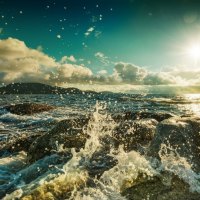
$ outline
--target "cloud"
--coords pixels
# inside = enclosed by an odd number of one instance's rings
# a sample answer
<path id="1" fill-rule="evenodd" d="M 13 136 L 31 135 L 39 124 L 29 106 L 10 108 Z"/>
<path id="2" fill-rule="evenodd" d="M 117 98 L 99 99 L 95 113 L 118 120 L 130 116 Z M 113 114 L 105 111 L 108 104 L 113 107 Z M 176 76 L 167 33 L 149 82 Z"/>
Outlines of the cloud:
<path id="1" fill-rule="evenodd" d="M 43 48 L 40 44 L 36 49 L 41 52 L 43 51 Z"/>
<path id="2" fill-rule="evenodd" d="M 114 67 L 113 73 L 109 75 L 107 71 L 106 70 L 102 70 L 97 73 L 97 75 L 93 75 L 93 83 L 97 83 L 114 84 L 120 84 L 141 85 L 175 85 L 177 84 L 182 85 L 186 85 L 189 83 L 194 83 L 194 81 L 192 82 L 188 79 L 184 79 L 181 75 L 170 73 L 172 72 L 155 72 L 149 71 L 144 68 L 130 63 L 126 63 L 120 62 L 121 63 L 116 63 Z M 194 80 L 196 80 L 196 81 L 200 80 L 200 78 Z"/>
<path id="3" fill-rule="evenodd" d="M 69 61 L 70 62 L 76 63 L 77 61 L 73 55 L 69 56 L 70 57 L 66 56 L 63 56 L 61 60 L 61 63 L 65 63 Z"/>
<path id="4" fill-rule="evenodd" d="M 114 68 L 115 72 L 117 75 L 118 80 L 119 80 L 124 83 L 138 84 L 139 85 L 143 83 L 143 79 L 144 79 L 148 72 L 145 69 L 132 64 L 126 63 L 117 63 Z"/>
<path id="5" fill-rule="evenodd" d="M 144 85 L 161 85 L 176 84 L 177 82 L 176 77 L 171 75 L 168 73 L 164 72 L 158 73 L 153 73 L 151 72 L 149 73 L 144 77 L 143 82 Z"/>
<path id="6" fill-rule="evenodd" d="M 50 72 L 55 70 L 57 64 L 54 59 L 41 52 L 37 50 L 31 49 L 26 46 L 25 43 L 19 40 L 11 38 L 9 38 L 5 40 L 0 40 L 0 71 L 2 79 L 4 82 L 8 82 L 18 80 L 20 79 L 23 80 L 31 78 L 35 80 L 42 81 L 40 80 L 47 76 L 46 75 L 50 74 Z"/>
<path id="7" fill-rule="evenodd" d="M 37 82 L 50 83 L 50 84 L 54 83 L 56 78 L 58 84 L 62 82 L 73 81 L 78 81 L 75 79 L 79 79 L 79 81 L 88 79 L 86 77 L 90 77 L 92 73 L 91 70 L 86 67 L 71 64 L 67 64 L 63 61 L 70 60 L 75 63 L 75 59 L 73 56 L 67 57 L 68 56 L 62 58 L 61 62 L 58 62 L 54 59 L 39 50 L 28 48 L 25 43 L 19 40 L 10 38 L 4 40 L 0 40 L 0 77 L 1 82 L 7 83 L 14 82 L 32 81 Z"/>
<path id="8" fill-rule="evenodd" d="M 59 61 L 58 61 L 42 52 L 42 48 L 32 49 L 26 46 L 25 42 L 13 38 L 9 38 L 4 40 L 0 40 L 0 83 L 23 82 L 38 82 L 55 85 L 56 84 L 60 85 L 68 83 L 75 84 L 85 84 L 92 83 L 102 85 L 106 84 L 109 85 L 121 85 L 125 84 L 134 85 L 194 85 L 200 85 L 200 70 L 198 69 L 173 67 L 173 69 L 156 72 L 150 71 L 142 67 L 129 63 L 125 63 L 121 62 L 114 65 L 113 72 L 111 73 L 106 70 L 101 70 L 95 74 L 88 67 L 74 63 L 78 60 L 73 55 L 69 56 L 65 56 Z M 103 64 L 107 64 L 108 57 L 101 52 L 97 52 L 95 55 Z"/>
<path id="9" fill-rule="evenodd" d="M 100 70 L 100 72 L 99 70 L 97 74 L 100 75 L 107 75 L 109 73 L 105 70 Z"/>
<path id="10" fill-rule="evenodd" d="M 96 54 L 95 52 L 95 56 L 102 64 L 107 65 L 110 63 L 108 57 L 104 55 L 105 54 L 101 52 L 97 52 Z"/>
<path id="11" fill-rule="evenodd" d="M 91 70 L 88 68 L 82 66 L 70 64 L 62 64 L 64 65 L 60 65 L 57 70 L 57 74 L 54 75 L 50 77 L 50 81 L 53 83 L 77 83 L 75 82 L 84 83 L 88 83 L 90 80 L 93 74 Z"/>
<path id="12" fill-rule="evenodd" d="M 51 67 L 55 65 L 55 60 L 52 58 L 41 52 L 37 50 L 28 48 L 25 44 L 25 43 L 19 40 L 11 38 L 9 38 L 5 40 L 0 40 L 0 57 L 1 61 L 24 61 L 24 59 L 27 60 L 34 59 L 34 61 L 41 65 L 43 65 Z M 1 64 L 2 66 L 2 63 Z"/>

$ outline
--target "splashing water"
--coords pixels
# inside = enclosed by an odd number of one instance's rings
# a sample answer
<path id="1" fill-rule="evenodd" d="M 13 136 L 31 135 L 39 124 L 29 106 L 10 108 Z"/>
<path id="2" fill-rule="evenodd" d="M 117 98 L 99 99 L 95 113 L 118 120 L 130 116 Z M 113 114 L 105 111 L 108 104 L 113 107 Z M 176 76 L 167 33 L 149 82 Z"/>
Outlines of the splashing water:
<path id="1" fill-rule="evenodd" d="M 73 148 L 72 151 L 73 156 L 72 158 L 63 168 L 66 173 L 67 173 L 69 169 L 74 168 L 80 168 L 88 165 L 93 154 L 98 151 L 103 147 L 101 142 L 101 138 L 103 138 L 107 136 L 111 136 L 112 132 L 112 131 L 116 125 L 115 123 L 109 115 L 105 112 L 106 106 L 105 104 L 99 104 L 98 101 L 95 107 L 95 111 L 90 118 L 90 119 L 87 125 L 83 127 L 83 133 L 89 135 L 89 139 L 85 142 L 85 147 L 81 149 L 77 154 Z"/>
<path id="2" fill-rule="evenodd" d="M 161 161 L 157 167 L 155 167 L 153 161 L 135 151 L 125 152 L 122 145 L 117 149 L 113 147 L 111 138 L 112 138 L 113 131 L 117 125 L 112 118 L 106 111 L 106 104 L 97 102 L 95 106 L 95 110 L 90 117 L 88 124 L 83 127 L 83 133 L 88 136 L 85 146 L 77 153 L 75 149 L 71 149 L 72 157 L 70 160 L 63 164 L 54 164 L 54 170 L 50 170 L 48 166 L 51 160 L 57 157 L 54 155 L 45 158 L 19 171 L 16 175 L 22 174 L 21 175 L 20 183 L 14 192 L 4 198 L 6 200 L 10 200 L 16 198 L 22 198 L 22 200 L 42 199 L 58 199 L 64 194 L 66 199 L 75 200 L 94 200 L 98 199 L 103 200 L 125 200 L 126 198 L 121 195 L 124 190 L 137 184 L 138 177 L 142 175 L 145 178 L 149 179 L 155 176 L 161 176 L 161 171 L 167 171 L 177 175 L 190 185 L 190 190 L 200 192 L 200 175 L 192 171 L 189 163 L 174 150 L 170 146 L 162 145 L 159 153 Z M 103 159 L 98 162 L 94 159 L 98 151 L 101 157 L 108 156 L 114 160 L 116 160 L 115 165 L 109 168 L 106 168 L 107 163 L 105 163 Z M 38 168 L 43 169 L 43 168 L 47 169 L 43 174 L 39 173 L 35 174 L 35 179 L 26 184 L 23 185 L 23 177 L 33 176 L 33 172 Z M 96 176 L 91 176 L 89 170 L 92 165 L 94 169 L 100 166 L 104 169 L 100 177 Z"/>
<path id="3" fill-rule="evenodd" d="M 178 152 L 169 145 L 171 144 L 165 145 L 167 144 L 162 144 L 159 153 L 159 155 L 161 159 L 161 163 L 160 170 L 162 167 L 162 170 L 168 171 L 176 175 L 182 179 L 187 183 L 190 185 L 190 191 L 192 192 L 196 192 L 200 193 L 200 174 L 195 173 L 191 168 L 191 164 L 186 160 L 186 158 L 180 156 Z"/>

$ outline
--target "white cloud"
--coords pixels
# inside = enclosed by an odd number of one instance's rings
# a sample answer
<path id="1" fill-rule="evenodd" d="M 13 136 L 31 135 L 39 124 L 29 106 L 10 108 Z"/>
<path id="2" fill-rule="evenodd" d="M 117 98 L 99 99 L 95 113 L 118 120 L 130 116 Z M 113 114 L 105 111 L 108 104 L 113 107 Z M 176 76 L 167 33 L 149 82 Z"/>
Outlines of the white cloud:
<path id="1" fill-rule="evenodd" d="M 107 65 L 110 63 L 108 57 L 104 55 L 105 54 L 101 52 L 97 52 L 96 54 L 95 52 L 95 56 L 102 64 Z"/>
<path id="2" fill-rule="evenodd" d="M 176 84 L 177 82 L 177 81 L 176 77 L 171 75 L 171 74 L 165 72 L 155 73 L 150 72 L 144 77 L 143 82 L 146 85 L 161 85 Z"/>
<path id="3" fill-rule="evenodd" d="M 51 67 L 54 66 L 55 66 L 55 60 L 47 55 L 37 50 L 28 48 L 25 44 L 25 43 L 19 40 L 11 38 L 9 38 L 5 40 L 0 40 L 0 58 L 1 62 L 12 61 L 20 61 L 26 59 L 33 59 L 38 62 L 38 64 Z M 2 66 L 2 63 L 1 64 Z"/>
<path id="4" fill-rule="evenodd" d="M 97 74 L 102 75 L 107 75 L 109 73 L 105 70 L 100 70 L 100 72 L 99 70 Z"/>
<path id="5" fill-rule="evenodd" d="M 159 72 L 153 72 L 130 63 L 116 63 L 112 73 L 110 73 L 106 70 L 101 70 L 94 75 L 90 69 L 83 65 L 79 65 L 75 64 L 76 60 L 74 56 L 65 56 L 59 61 L 57 61 L 53 58 L 42 52 L 42 48 L 34 49 L 28 48 L 23 41 L 11 38 L 0 40 L 0 83 L 21 82 L 40 82 L 49 84 L 76 83 L 87 83 L 115 85 L 119 84 L 142 85 L 200 85 L 200 70 L 191 68 L 179 68 L 174 67 L 173 70 L 167 70 Z M 94 55 L 104 63 L 106 63 L 105 59 L 109 59 L 102 52 L 98 52 Z M 68 63 L 69 60 L 72 63 Z"/>
<path id="6" fill-rule="evenodd" d="M 145 69 L 132 64 L 126 63 L 119 63 L 117 64 L 116 64 L 114 69 L 116 74 L 116 79 L 117 77 L 118 81 L 125 83 L 136 84 L 142 84 L 144 79 L 148 72 Z"/>
<path id="7" fill-rule="evenodd" d="M 56 68 L 57 64 L 54 59 L 41 52 L 37 50 L 31 49 L 26 46 L 25 43 L 19 40 L 11 38 L 9 38 L 5 40 L 0 40 L 0 70 L 2 79 L 6 82 L 13 81 L 19 79 L 27 79 L 31 77 L 35 80 L 39 81 L 44 78 L 43 77 L 43 73 L 47 74 L 54 70 Z"/>
<path id="8" fill-rule="evenodd" d="M 105 55 L 101 52 L 97 52 L 96 54 L 95 52 L 95 57 L 100 58 L 105 58 Z"/>
<path id="9" fill-rule="evenodd" d="M 29 48 L 25 44 L 25 43 L 19 40 L 11 38 L 4 40 L 0 40 L 0 72 L 1 82 L 9 83 L 15 81 L 15 82 L 20 81 L 30 81 L 50 83 L 50 84 L 55 82 L 55 79 L 57 79 L 56 82 L 59 83 L 59 81 L 78 81 L 75 79 L 80 79 L 80 81 L 84 80 L 92 74 L 91 70 L 86 67 L 70 64 L 66 64 L 63 62 L 59 62 L 42 52 L 41 51 Z M 67 58 L 67 60 L 75 61 L 75 58 L 73 56 L 63 58 L 63 61 Z"/>
<path id="10" fill-rule="evenodd" d="M 77 61 L 73 55 L 69 56 L 70 57 L 66 56 L 62 57 L 61 62 L 61 63 L 65 63 L 69 61 L 74 63 L 77 62 Z"/>
<path id="11" fill-rule="evenodd" d="M 119 82 L 128 84 L 137 85 L 195 85 L 199 83 L 200 83 L 200 70 L 196 70 L 192 69 L 188 70 L 182 70 L 182 68 L 171 70 L 172 71 L 169 70 L 158 72 L 149 71 L 142 67 L 137 66 L 129 63 L 117 63 L 115 66 L 113 75 L 112 75 L 115 82 Z"/>
<path id="12" fill-rule="evenodd" d="M 51 74 L 48 81 L 52 84 L 56 84 L 60 85 L 68 83 L 89 83 L 90 79 L 92 79 L 93 74 L 91 70 L 88 68 L 83 66 L 71 64 L 61 64 L 57 69 L 57 70 L 55 74 Z"/>

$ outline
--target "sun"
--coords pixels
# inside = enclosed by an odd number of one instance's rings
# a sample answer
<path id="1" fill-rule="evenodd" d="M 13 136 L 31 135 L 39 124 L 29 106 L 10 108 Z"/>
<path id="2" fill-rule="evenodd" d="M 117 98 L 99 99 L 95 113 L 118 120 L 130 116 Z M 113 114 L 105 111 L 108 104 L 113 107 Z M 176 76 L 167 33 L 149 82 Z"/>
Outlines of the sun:
<path id="1" fill-rule="evenodd" d="M 188 53 L 193 59 L 197 61 L 200 57 L 200 46 L 198 45 L 194 45 L 190 47 L 188 51 Z"/>

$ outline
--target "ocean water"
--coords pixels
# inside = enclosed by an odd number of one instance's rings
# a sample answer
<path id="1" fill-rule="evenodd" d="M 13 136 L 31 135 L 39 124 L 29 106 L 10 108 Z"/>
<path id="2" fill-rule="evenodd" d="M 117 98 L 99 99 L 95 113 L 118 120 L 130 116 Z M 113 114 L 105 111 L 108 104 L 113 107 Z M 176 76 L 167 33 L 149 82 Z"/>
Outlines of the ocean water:
<path id="1" fill-rule="evenodd" d="M 137 184 L 137 182 L 141 174 L 145 177 L 160 177 L 164 171 L 174 174 L 189 185 L 190 192 L 200 193 L 200 174 L 191 168 L 192 164 L 186 158 L 182 157 L 173 149 L 167 154 L 160 153 L 160 160 L 148 156 L 145 152 L 147 147 L 142 147 L 143 151 L 137 150 L 126 151 L 121 144 L 118 148 L 110 148 L 105 151 L 102 142 L 102 138 L 111 138 L 113 132 L 120 122 L 114 120 L 113 116 L 129 112 L 167 113 L 176 116 L 200 116 L 200 95 L 196 94 L 179 95 L 141 94 L 103 93 L 85 93 L 81 94 L 55 95 L 0 95 L 0 143 L 6 145 L 9 141 L 14 140 L 24 135 L 29 135 L 35 133 L 45 134 L 49 131 L 61 120 L 79 118 L 86 116 L 89 118 L 88 124 L 83 127 L 83 132 L 89 136 L 83 148 L 78 151 L 70 148 L 71 156 L 68 157 L 63 153 L 65 150 L 61 144 L 54 153 L 32 163 L 27 163 L 27 152 L 22 151 L 18 152 L 0 152 L 0 198 L 5 200 L 12 199 L 81 199 L 89 200 L 96 199 L 102 200 L 106 199 L 110 200 L 123 199 L 140 199 L 123 195 L 123 191 Z M 3 107 L 10 104 L 24 103 L 22 102 L 46 103 L 57 108 L 47 112 L 39 113 L 29 116 L 21 116 L 10 113 Z M 169 152 L 165 149 L 170 149 L 170 143 L 169 146 L 162 145 L 161 152 Z M 96 152 L 104 151 L 101 155 L 102 159 L 95 159 Z M 101 175 L 97 176 L 93 175 L 98 169 L 102 170 Z M 152 199 L 148 194 L 144 199 Z"/>

